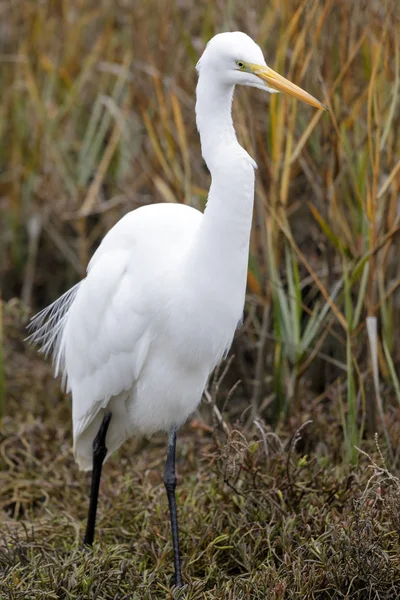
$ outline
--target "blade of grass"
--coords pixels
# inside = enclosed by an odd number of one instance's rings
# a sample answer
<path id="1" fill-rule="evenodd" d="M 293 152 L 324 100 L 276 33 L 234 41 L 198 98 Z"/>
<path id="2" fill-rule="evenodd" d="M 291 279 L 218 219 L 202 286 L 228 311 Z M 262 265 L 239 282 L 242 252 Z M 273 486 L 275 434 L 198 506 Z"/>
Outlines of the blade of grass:
<path id="1" fill-rule="evenodd" d="M 377 317 L 368 316 L 366 321 L 371 357 L 371 362 L 376 401 L 386 442 L 387 449 L 392 461 L 394 458 L 392 445 L 386 425 L 382 399 L 380 392 L 380 390 L 378 360 L 378 347 L 377 324 Z"/>

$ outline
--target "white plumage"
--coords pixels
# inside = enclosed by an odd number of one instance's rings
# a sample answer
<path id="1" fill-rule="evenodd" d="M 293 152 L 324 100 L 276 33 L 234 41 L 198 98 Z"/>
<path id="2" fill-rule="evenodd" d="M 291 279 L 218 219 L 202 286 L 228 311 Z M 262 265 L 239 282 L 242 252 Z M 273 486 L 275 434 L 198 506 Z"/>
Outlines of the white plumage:
<path id="1" fill-rule="evenodd" d="M 108 456 L 135 432 L 149 433 L 181 425 L 198 405 L 209 374 L 229 348 L 244 305 L 249 241 L 254 193 L 254 161 L 237 141 L 231 117 L 231 105 L 235 83 L 269 90 L 280 89 L 316 105 L 320 103 L 267 67 L 260 49 L 247 35 L 238 32 L 218 35 L 209 43 L 198 65 L 199 75 L 197 90 L 196 117 L 201 138 L 202 152 L 213 178 L 205 214 L 181 204 L 158 204 L 140 208 L 124 216 L 105 237 L 89 264 L 86 278 L 34 319 L 32 339 L 54 355 L 56 373 L 62 372 L 73 401 L 74 452 L 80 468 L 92 468 L 92 443 L 106 410 L 111 410 L 112 417 L 107 435 Z"/>
<path id="2" fill-rule="evenodd" d="M 170 510 L 176 586 L 182 585 L 176 500 L 175 448 L 177 430 L 199 403 L 209 374 L 229 348 L 244 305 L 249 244 L 254 194 L 255 162 L 237 142 L 231 115 L 231 106 L 235 84 L 240 84 L 272 91 L 283 91 L 323 109 L 317 100 L 267 67 L 260 48 L 245 34 L 237 32 L 216 35 L 209 43 L 198 64 L 199 76 L 197 91 L 196 116 L 203 156 L 211 173 L 212 179 L 205 214 L 185 205 L 159 204 L 140 208 L 124 216 L 105 237 L 89 264 L 86 278 L 32 320 L 32 340 L 42 345 L 43 352 L 53 351 L 56 374 L 61 372 L 68 390 L 72 392 L 74 453 L 80 467 L 87 470 L 93 468 L 89 510 L 84 544 L 93 545 L 98 495 L 103 461 L 135 432 L 151 433 L 159 429 L 169 431 L 167 456 L 164 479 Z"/>

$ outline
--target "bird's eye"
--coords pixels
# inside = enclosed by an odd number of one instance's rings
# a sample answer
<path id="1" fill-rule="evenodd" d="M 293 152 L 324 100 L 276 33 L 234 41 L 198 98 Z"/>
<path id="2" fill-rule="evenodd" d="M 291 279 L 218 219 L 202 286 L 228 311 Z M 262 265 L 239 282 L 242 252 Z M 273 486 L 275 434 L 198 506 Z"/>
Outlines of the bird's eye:
<path id="1" fill-rule="evenodd" d="M 245 65 L 244 64 L 242 61 L 236 61 L 236 64 L 239 69 L 243 69 Z"/>

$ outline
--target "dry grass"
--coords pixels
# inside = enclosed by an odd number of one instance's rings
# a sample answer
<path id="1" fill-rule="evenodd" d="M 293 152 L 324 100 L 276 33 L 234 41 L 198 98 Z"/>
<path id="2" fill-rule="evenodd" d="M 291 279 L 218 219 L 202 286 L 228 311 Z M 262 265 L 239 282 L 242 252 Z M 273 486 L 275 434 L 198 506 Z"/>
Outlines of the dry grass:
<path id="1" fill-rule="evenodd" d="M 192 3 L 149 2 L 135 6 L 125 3 L 81 1 L 75 11 L 66 3 L 3 2 L 4 27 L 1 82 L 4 92 L 0 108 L 4 170 L 0 179 L 4 297 L 21 296 L 27 304 L 44 305 L 82 276 L 89 257 L 103 235 L 123 213 L 147 202 L 189 202 L 203 208 L 210 180 L 202 162 L 194 118 L 195 62 L 209 36 L 222 29 L 241 29 L 250 33 L 262 46 L 270 64 L 325 101 L 330 108 L 329 116 L 279 95 L 268 96 L 238 89 L 234 113 L 239 138 L 259 164 L 250 264 L 247 319 L 234 351 L 245 397 L 250 397 L 254 416 L 265 416 L 263 398 L 274 396 L 267 418 L 287 413 L 311 389 L 311 401 L 324 403 L 333 394 L 343 405 L 343 425 L 349 461 L 357 460 L 353 445 L 360 442 L 365 428 L 374 433 L 387 408 L 380 394 L 383 384 L 400 403 L 400 384 L 396 373 L 400 347 L 393 333 L 399 325 L 399 282 L 396 257 L 399 251 L 399 122 L 400 72 L 397 3 L 393 1 L 356 3 L 287 0 L 265 4 L 255 1 L 243 12 L 241 3 L 231 2 L 225 8 L 212 2 Z"/>
<path id="2" fill-rule="evenodd" d="M 39 309 L 81 278 L 89 258 L 105 232 L 127 211 L 150 202 L 189 202 L 202 209 L 210 180 L 201 158 L 194 118 L 195 63 L 206 42 L 216 31 L 242 29 L 262 45 L 269 64 L 324 101 L 330 108 L 329 116 L 276 94 L 270 98 L 254 90 L 238 90 L 233 113 L 239 138 L 259 165 L 244 325 L 234 343 L 234 360 L 215 403 L 208 407 L 220 432 L 219 414 L 229 386 L 242 379 L 229 403 L 229 418 L 215 440 L 204 427 L 186 430 L 181 447 L 181 508 L 189 598 L 396 598 L 398 581 L 397 481 L 376 470 L 375 486 L 366 488 L 370 473 L 355 446 L 374 453 L 373 434 L 377 431 L 390 471 L 398 472 L 400 328 L 399 274 L 400 114 L 399 7 L 397 1 L 281 0 L 222 3 L 98 1 L 4 0 L 1 5 L 0 98 L 0 240 L 2 295 L 5 301 L 15 296 Z M 76 472 L 70 453 L 69 409 L 46 365 L 24 347 L 20 307 L 4 304 L 5 337 L 0 336 L 0 413 L 4 411 L 1 453 L 3 464 L 0 497 L 10 525 L 3 556 L 5 598 L 132 597 L 132 585 L 139 598 L 167 596 L 171 557 L 160 468 L 150 475 L 149 465 L 162 465 L 164 443 L 143 446 L 137 454 L 129 444 L 110 464 L 103 486 L 102 543 L 92 554 L 81 553 L 78 541 L 86 507 L 86 478 Z M 289 437 L 309 418 L 314 425 L 303 430 L 300 455 L 290 451 Z M 229 489 L 222 480 L 243 460 L 239 478 Z M 239 438 L 226 442 L 228 423 L 235 423 Z M 274 423 L 283 445 L 275 444 L 267 423 Z M 25 531 L 18 524 L 32 522 Z M 11 542 L 18 530 L 19 544 Z"/>
<path id="3" fill-rule="evenodd" d="M 0 440 L 0 507 L 4 516 L 0 546 L 0 598 L 13 600 L 53 598 L 62 599 L 150 599 L 175 597 L 185 599 L 318 599 L 339 598 L 393 600 L 400 594 L 400 481 L 388 471 L 378 449 L 370 443 L 371 458 L 362 456 L 359 467 L 349 468 L 342 462 L 340 430 L 332 426 L 327 434 L 325 414 L 313 414 L 314 422 L 298 428 L 294 420 L 277 435 L 264 426 L 245 428 L 238 422 L 230 426 L 225 416 L 212 428 L 206 424 L 211 412 L 207 407 L 180 434 L 178 448 L 178 495 L 185 587 L 181 592 L 171 591 L 172 555 L 167 501 L 162 480 L 166 441 L 163 436 L 127 443 L 105 466 L 99 506 L 98 538 L 92 552 L 81 549 L 88 502 L 89 476 L 77 470 L 72 454 L 69 400 L 61 396 L 48 368 L 30 348 L 20 349 L 24 313 L 15 301 L 5 306 L 6 378 L 9 383 L 8 410 L 19 419 L 5 417 Z M 394 439 L 399 434 L 398 427 L 390 432 Z M 13 377 L 18 369 L 19 382 Z"/>

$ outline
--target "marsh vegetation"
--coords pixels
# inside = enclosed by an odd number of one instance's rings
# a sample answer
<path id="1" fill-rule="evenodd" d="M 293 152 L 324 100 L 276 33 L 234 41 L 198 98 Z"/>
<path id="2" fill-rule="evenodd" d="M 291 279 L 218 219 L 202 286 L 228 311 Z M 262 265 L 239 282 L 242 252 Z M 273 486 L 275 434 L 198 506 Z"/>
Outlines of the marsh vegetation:
<path id="1" fill-rule="evenodd" d="M 0 509 L 2 513 L 2 540 L 0 544 L 0 598 L 170 598 L 170 564 L 172 553 L 162 478 L 165 438 L 130 441 L 105 467 L 99 510 L 99 539 L 92 553 L 80 550 L 86 512 L 88 477 L 76 469 L 71 452 L 70 402 L 51 375 L 51 366 L 23 342 L 28 314 L 53 300 L 83 276 L 88 260 L 107 230 L 126 212 L 149 202 L 183 202 L 204 208 L 210 179 L 201 157 L 194 116 L 195 63 L 207 40 L 218 31 L 240 29 L 259 42 L 270 65 L 329 105 L 329 116 L 276 93 L 268 98 L 256 90 L 237 90 L 233 115 L 239 140 L 259 164 L 244 324 L 235 340 L 231 358 L 210 383 L 202 408 L 181 434 L 178 469 L 183 554 L 188 585 L 179 597 L 191 599 L 397 598 L 400 594 L 399 532 L 400 344 L 399 202 L 400 194 L 400 13 L 397 1 L 351 3 L 346 0 L 254 0 L 244 3 L 81 0 L 77 2 L 6 0 L 1 4 L 0 109 L 0 226 L 2 335 L 0 339 Z"/>

